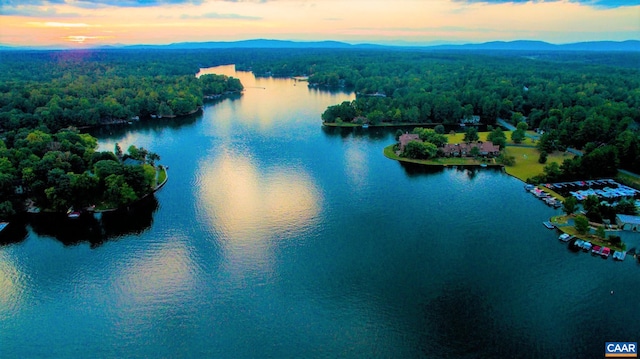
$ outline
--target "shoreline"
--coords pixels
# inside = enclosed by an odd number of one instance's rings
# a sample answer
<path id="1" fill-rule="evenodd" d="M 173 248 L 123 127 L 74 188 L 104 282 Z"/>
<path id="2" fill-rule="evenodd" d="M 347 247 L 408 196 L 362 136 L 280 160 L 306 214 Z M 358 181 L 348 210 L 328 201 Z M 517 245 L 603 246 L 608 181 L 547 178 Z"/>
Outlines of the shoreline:
<path id="1" fill-rule="evenodd" d="M 590 232 L 598 227 L 604 226 L 593 222 L 589 222 L 589 232 L 582 234 L 577 232 L 574 226 L 567 223 L 570 218 L 575 218 L 574 214 L 570 215 L 560 215 L 551 217 L 550 222 L 554 224 L 557 231 L 571 235 L 571 236 L 591 243 L 597 245 L 608 247 L 617 251 L 626 252 L 627 250 L 625 242 L 621 242 L 620 247 L 611 243 L 605 238 L 598 237 L 593 233 Z M 614 229 L 605 229 L 605 232 L 612 232 L 617 233 L 623 230 L 616 228 Z"/>
<path id="2" fill-rule="evenodd" d="M 441 123 L 384 123 L 379 124 L 368 124 L 368 128 L 372 128 L 379 127 L 377 128 L 400 127 L 434 127 L 440 125 L 445 125 Z M 329 123 L 323 121 L 322 125 L 327 127 L 342 128 L 346 128 L 363 127 L 364 124 L 347 122 L 339 123 Z"/>
<path id="3" fill-rule="evenodd" d="M 494 168 L 505 168 L 505 166 L 501 164 L 493 163 L 483 163 L 478 161 L 471 158 L 467 158 L 463 159 L 459 157 L 449 158 L 443 158 L 446 159 L 452 159 L 451 163 L 439 163 L 432 160 L 428 160 L 410 159 L 397 156 L 393 151 L 393 146 L 395 145 L 391 145 L 383 148 L 383 152 L 384 156 L 391 160 L 395 160 L 399 162 L 410 163 L 428 166 L 438 166 L 443 167 L 462 166 L 471 167 Z M 524 182 L 523 180 L 511 174 L 510 175 L 519 179 Z M 454 160 L 459 162 L 460 163 L 454 162 Z M 470 161 L 475 161 L 471 164 Z"/>
<path id="4" fill-rule="evenodd" d="M 469 167 L 480 167 L 484 168 L 491 167 L 495 168 L 502 167 L 504 172 L 510 176 L 519 180 L 524 183 L 526 183 L 525 179 L 520 178 L 507 170 L 508 167 L 501 164 L 487 164 L 483 167 L 482 164 L 470 163 L 438 163 L 428 160 L 419 160 L 402 158 L 396 155 L 393 151 L 393 145 L 384 147 L 383 152 L 384 156 L 390 159 L 400 162 L 416 164 L 426 166 L 438 166 L 443 168 L 456 166 Z M 565 219 L 573 216 L 557 215 L 550 218 L 549 221 L 555 225 L 556 230 L 562 233 L 566 233 L 576 238 L 590 242 L 597 245 L 606 246 L 617 251 L 626 252 L 626 245 L 623 241 L 621 246 L 615 246 L 605 239 L 597 237 L 589 231 L 589 233 L 581 234 L 576 231 L 574 226 L 558 221 L 561 218 Z M 562 201 L 564 198 L 555 192 L 545 187 L 535 186 L 540 188 L 554 197 Z M 590 223 L 590 229 L 597 229 L 597 224 Z M 617 228 L 614 232 L 619 232 Z M 612 230 L 607 231 L 612 232 Z"/>
<path id="5" fill-rule="evenodd" d="M 169 178 L 168 173 L 168 169 L 166 166 L 158 165 L 165 174 L 165 177 L 163 181 L 155 186 L 152 191 L 146 194 L 140 198 L 125 206 L 117 207 L 113 208 L 99 209 L 91 209 L 85 208 L 80 211 L 83 213 L 103 213 L 114 212 L 127 207 L 135 204 L 145 199 L 154 194 L 162 188 L 167 182 Z M 37 215 L 41 213 L 52 214 L 62 214 L 66 212 L 51 211 L 45 210 L 39 210 L 36 212 L 31 212 L 28 208 L 16 214 Z M 160 170 L 156 170 L 158 176 Z M 37 207 L 31 207 L 34 208 L 39 208 Z"/>

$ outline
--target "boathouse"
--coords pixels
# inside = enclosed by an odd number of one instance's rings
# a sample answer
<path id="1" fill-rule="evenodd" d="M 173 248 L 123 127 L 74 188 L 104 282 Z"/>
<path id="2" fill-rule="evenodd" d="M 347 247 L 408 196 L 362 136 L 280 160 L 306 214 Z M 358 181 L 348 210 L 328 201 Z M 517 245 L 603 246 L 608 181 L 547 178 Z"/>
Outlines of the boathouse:
<path id="1" fill-rule="evenodd" d="M 625 215 L 621 214 L 616 214 L 616 222 L 619 229 L 630 231 L 640 231 L 640 216 Z"/>

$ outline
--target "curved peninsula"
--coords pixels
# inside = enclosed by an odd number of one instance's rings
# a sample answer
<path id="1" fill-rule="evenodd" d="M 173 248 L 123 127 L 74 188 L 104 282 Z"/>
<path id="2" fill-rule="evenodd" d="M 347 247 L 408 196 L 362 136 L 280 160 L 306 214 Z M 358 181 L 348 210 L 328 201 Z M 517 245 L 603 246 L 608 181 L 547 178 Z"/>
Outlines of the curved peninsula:
<path id="1" fill-rule="evenodd" d="M 51 134 L 43 130 L 31 130 L 6 133 L 5 140 L 0 140 L 0 180 L 2 184 L 0 194 L 4 200 L 0 205 L 0 218 L 7 218 L 18 212 L 25 211 L 35 213 L 42 211 L 49 212 L 67 212 L 72 216 L 77 216 L 82 211 L 102 211 L 127 206 L 152 193 L 161 187 L 167 180 L 166 168 L 156 164 L 160 156 L 141 147 L 130 146 L 125 154 L 117 143 L 114 152 L 106 151 L 97 151 L 97 139 L 87 134 L 83 134 L 74 129 L 68 129 Z"/>

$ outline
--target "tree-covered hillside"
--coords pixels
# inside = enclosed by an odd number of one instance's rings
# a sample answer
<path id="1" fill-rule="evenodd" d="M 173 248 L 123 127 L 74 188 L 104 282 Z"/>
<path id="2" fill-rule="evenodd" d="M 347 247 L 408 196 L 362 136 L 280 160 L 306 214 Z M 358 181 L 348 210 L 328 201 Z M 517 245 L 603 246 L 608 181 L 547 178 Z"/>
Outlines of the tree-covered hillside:
<path id="1" fill-rule="evenodd" d="M 81 127 L 122 122 L 135 117 L 178 116 L 194 112 L 203 102 L 203 96 L 218 95 L 228 92 L 240 92 L 243 88 L 239 80 L 221 75 L 205 75 L 198 78 L 194 76 L 198 68 L 189 62 L 173 61 L 172 56 L 165 57 L 155 52 L 89 52 L 56 51 L 52 52 L 3 52 L 0 64 L 0 130 L 16 130 L 20 128 L 33 128 L 42 124 L 52 131 L 71 126 Z"/>

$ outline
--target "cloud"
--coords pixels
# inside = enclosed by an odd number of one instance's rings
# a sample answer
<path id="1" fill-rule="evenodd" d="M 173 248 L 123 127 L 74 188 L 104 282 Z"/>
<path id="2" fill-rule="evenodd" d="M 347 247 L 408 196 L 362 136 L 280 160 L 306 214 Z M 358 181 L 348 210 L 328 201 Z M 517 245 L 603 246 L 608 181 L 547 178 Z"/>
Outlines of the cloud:
<path id="1" fill-rule="evenodd" d="M 68 18 L 81 16 L 77 13 L 62 13 L 51 7 L 43 8 L 35 6 L 6 6 L 6 8 L 3 4 L 0 8 L 0 16 L 12 16 L 35 17 L 60 18 Z"/>
<path id="2" fill-rule="evenodd" d="M 88 40 L 91 40 L 103 38 L 104 37 L 93 36 L 73 35 L 71 36 L 67 36 L 63 38 L 67 41 L 77 43 L 83 43 Z"/>
<path id="3" fill-rule="evenodd" d="M 262 18 L 260 17 L 240 15 L 238 14 L 223 14 L 217 13 L 211 12 L 213 13 L 207 13 L 199 15 L 191 15 L 185 14 L 181 15 L 180 19 L 225 19 L 246 20 L 261 20 Z"/>
<path id="4" fill-rule="evenodd" d="M 75 7 L 88 8 L 111 7 L 150 7 L 168 5 L 176 5 L 187 4 L 198 5 L 202 4 L 204 0 L 97 0 L 93 1 L 83 0 L 0 0 L 0 11 L 4 14 L 6 8 L 17 8 L 21 6 L 40 6 L 63 5 L 63 4 Z"/>
<path id="5" fill-rule="evenodd" d="M 405 33 L 419 33 L 442 32 L 460 32 L 467 33 L 471 32 L 476 33 L 484 33 L 499 32 L 500 30 L 495 29 L 491 28 L 475 27 L 447 26 L 439 26 L 435 27 L 387 27 L 383 28 L 377 27 L 353 27 L 349 28 L 350 30 L 365 31 L 371 31 L 384 30 L 385 32 L 402 34 Z M 514 29 L 509 31 L 516 32 Z"/>
<path id="6" fill-rule="evenodd" d="M 72 27 L 76 28 L 97 27 L 96 25 L 91 25 L 84 23 L 73 23 L 53 22 L 45 22 L 44 25 L 48 27 L 59 27 L 72 28 Z"/>
<path id="7" fill-rule="evenodd" d="M 37 6 L 56 5 L 65 4 L 67 0 L 0 0 L 0 8 L 10 7 L 27 6 Z"/>
<path id="8" fill-rule="evenodd" d="M 636 6 L 640 5 L 640 1 L 636 0 L 569 0 L 569 2 L 576 3 L 583 5 L 599 8 L 614 8 L 628 6 Z M 561 0 L 453 0 L 460 3 L 469 3 L 500 4 L 510 3 L 519 4 L 530 3 L 557 2 Z"/>

